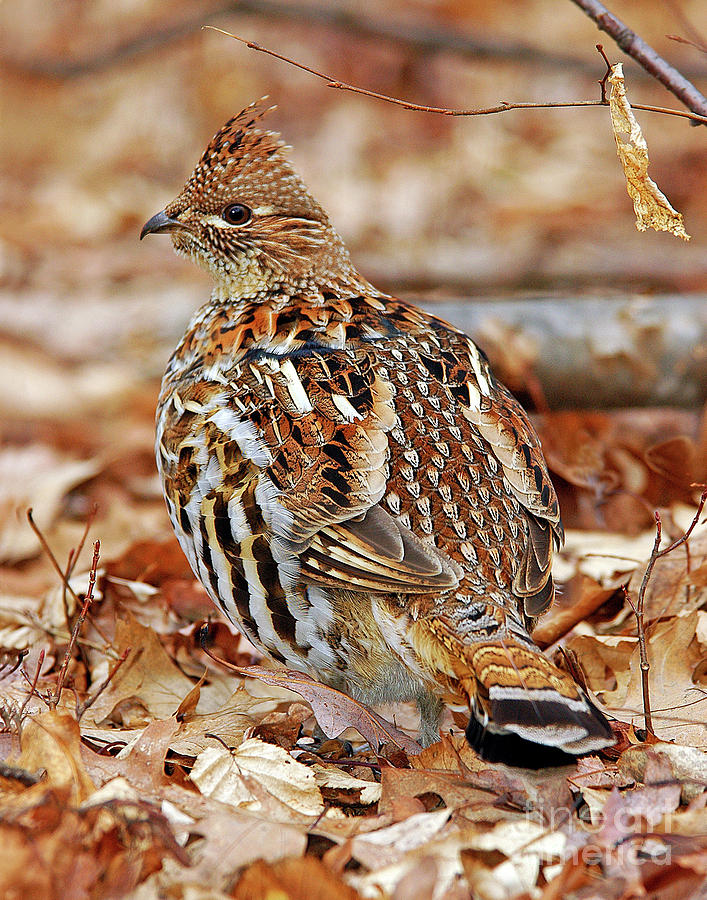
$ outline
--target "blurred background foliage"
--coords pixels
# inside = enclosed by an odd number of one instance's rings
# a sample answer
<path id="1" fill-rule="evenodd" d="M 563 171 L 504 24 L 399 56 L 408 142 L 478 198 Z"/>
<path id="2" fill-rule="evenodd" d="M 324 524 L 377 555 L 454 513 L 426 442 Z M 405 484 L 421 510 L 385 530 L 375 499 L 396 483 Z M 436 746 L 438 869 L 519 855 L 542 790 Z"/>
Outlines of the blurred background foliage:
<path id="1" fill-rule="evenodd" d="M 234 112 L 266 93 L 280 109 L 269 120 L 294 148 L 293 157 L 370 278 L 387 290 L 450 290 L 457 294 L 524 290 L 699 291 L 707 285 L 705 131 L 677 118 L 639 112 L 651 155 L 651 175 L 685 219 L 694 241 L 685 246 L 668 235 L 637 234 L 610 132 L 608 111 L 600 108 L 517 111 L 465 120 L 415 112 L 328 88 L 324 82 L 200 26 L 213 23 L 354 84 L 431 105 L 466 108 L 493 105 L 502 100 L 542 101 L 596 98 L 604 66 L 594 47 L 601 40 L 612 61 L 623 61 L 633 102 L 679 107 L 676 99 L 632 62 L 568 0 L 525 0 L 511 4 L 474 0 L 249 0 L 217 3 L 201 0 L 20 0 L 0 6 L 5 48 L 2 61 L 2 200 L 0 216 L 0 281 L 4 287 L 95 295 L 130 283 L 207 280 L 156 241 L 140 246 L 135 238 L 142 222 L 175 195 L 210 135 Z M 701 0 L 616 0 L 611 9 L 704 90 L 707 56 L 666 36 L 707 28 L 707 9 Z"/>

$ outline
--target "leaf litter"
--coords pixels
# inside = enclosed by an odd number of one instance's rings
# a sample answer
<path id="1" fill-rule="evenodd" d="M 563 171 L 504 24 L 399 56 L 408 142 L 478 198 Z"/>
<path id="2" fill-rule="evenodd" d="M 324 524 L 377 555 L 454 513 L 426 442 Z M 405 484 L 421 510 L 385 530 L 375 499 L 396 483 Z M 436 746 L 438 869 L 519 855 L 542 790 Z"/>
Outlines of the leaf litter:
<path id="1" fill-rule="evenodd" d="M 688 433 L 676 435 L 670 410 L 615 420 L 609 413 L 545 414 L 541 427 L 555 430 L 549 454 L 568 527 L 568 542 L 555 571 L 563 587 L 557 605 L 538 625 L 538 637 L 563 666 L 577 658 L 588 688 L 616 721 L 617 746 L 569 766 L 532 772 L 483 763 L 463 739 L 464 712 L 452 709 L 441 741 L 421 751 L 409 709 L 391 707 L 385 717 L 302 675 L 270 665 L 214 611 L 171 535 L 161 500 L 148 485 L 153 398 L 130 396 L 128 438 L 110 417 L 97 427 L 75 428 L 81 440 L 72 446 L 69 425 L 55 430 L 55 447 L 43 422 L 27 420 L 25 465 L 38 467 L 29 492 L 16 489 L 2 535 L 10 549 L 0 569 L 0 838 L 4 840 L 0 881 L 9 896 L 63 897 L 69 881 L 76 897 L 287 898 L 543 898 L 648 895 L 657 888 L 687 897 L 705 880 L 707 851 L 707 528 L 699 521 L 688 544 L 657 560 L 644 597 L 654 734 L 645 733 L 636 620 L 624 594 L 637 597 L 654 539 L 652 509 L 661 508 L 666 545 L 686 530 L 695 512 L 694 472 L 705 471 L 704 448 Z M 67 591 L 25 522 L 25 505 L 44 511 L 37 521 L 63 572 L 95 503 L 99 506 L 87 543 L 100 536 L 102 549 L 93 599 L 74 647 L 68 644 L 90 582 L 85 552 L 74 566 Z M 66 681 L 57 702 L 48 705 L 66 659 Z M 130 467 L 126 449 L 126 441 L 141 464 Z M 592 445 L 578 456 L 577 438 Z"/>

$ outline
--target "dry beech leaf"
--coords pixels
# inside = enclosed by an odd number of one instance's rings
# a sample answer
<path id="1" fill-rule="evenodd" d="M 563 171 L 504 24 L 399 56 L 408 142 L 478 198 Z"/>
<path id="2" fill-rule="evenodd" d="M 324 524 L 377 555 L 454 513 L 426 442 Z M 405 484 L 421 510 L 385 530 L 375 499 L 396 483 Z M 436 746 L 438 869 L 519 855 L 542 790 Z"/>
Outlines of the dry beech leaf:
<path id="1" fill-rule="evenodd" d="M 650 665 L 649 681 L 654 724 L 658 736 L 688 745 L 704 746 L 707 739 L 706 711 L 707 697 L 693 682 L 693 674 L 702 656 L 696 637 L 698 613 L 694 611 L 657 624 L 648 630 L 647 648 Z M 629 638 L 578 636 L 567 644 L 579 656 L 590 687 L 617 718 L 642 723 L 642 691 L 638 641 Z"/>
<path id="2" fill-rule="evenodd" d="M 502 853 L 507 859 L 492 867 L 475 865 L 471 872 L 467 858 L 463 857 L 468 875 L 472 877 L 475 889 L 484 898 L 513 897 L 525 891 L 530 892 L 537 883 L 541 865 L 553 858 L 560 859 L 567 843 L 567 837 L 560 831 L 549 831 L 542 823 L 526 820 L 500 821 L 491 829 L 472 836 L 466 846 L 475 852 L 476 859 L 482 854 Z"/>
<path id="3" fill-rule="evenodd" d="M 279 701 L 254 697 L 240 684 L 237 689 L 222 707 L 210 713 L 190 715 L 182 724 L 170 744 L 171 750 L 184 755 L 196 756 L 208 747 L 213 747 L 213 738 L 206 735 L 215 735 L 230 747 L 240 745 L 246 731 L 259 723 L 263 717 L 271 713 L 277 706 Z"/>
<path id="4" fill-rule="evenodd" d="M 497 799 L 497 793 L 475 786 L 470 780 L 455 773 L 384 768 L 381 772 L 381 797 L 378 809 L 380 814 L 390 813 L 399 819 L 403 817 L 395 814 L 407 809 L 416 812 L 423 812 L 425 808 L 417 809 L 408 801 L 416 801 L 418 797 L 426 795 L 436 795 L 442 799 L 448 810 L 464 807 L 470 810 L 473 806 L 475 816 L 482 811 L 485 815 Z"/>
<path id="5" fill-rule="evenodd" d="M 99 724 L 110 717 L 115 720 L 128 704 L 133 711 L 133 727 L 144 727 L 152 719 L 167 719 L 171 717 L 194 686 L 172 661 L 162 646 L 155 631 L 142 625 L 128 613 L 125 619 L 117 619 L 113 646 L 118 654 L 130 648 L 130 654 L 107 688 L 87 711 L 82 722 L 82 727 Z"/>
<path id="6" fill-rule="evenodd" d="M 164 761 L 172 739 L 178 728 L 177 720 L 173 717 L 165 720 L 155 719 L 148 725 L 131 746 L 126 758 L 126 772 L 129 776 L 133 784 L 140 784 L 157 791 L 165 781 L 164 768 Z"/>
<path id="7" fill-rule="evenodd" d="M 374 781 L 367 781 L 354 777 L 348 773 L 334 766 L 323 766 L 315 763 L 311 768 L 315 775 L 317 785 L 328 794 L 329 792 L 346 797 L 346 801 L 352 805 L 368 805 L 378 802 L 381 796 L 381 785 Z M 394 770 L 398 772 L 406 770 Z"/>
<path id="8" fill-rule="evenodd" d="M 201 693 L 201 689 L 206 679 L 208 672 L 206 668 L 198 681 L 180 703 L 178 708 L 175 713 L 175 717 L 179 723 L 186 721 L 195 716 Z"/>
<path id="9" fill-rule="evenodd" d="M 190 872 L 190 880 L 203 886 L 228 891 L 238 870 L 258 860 L 270 863 L 289 857 L 301 857 L 306 850 L 307 836 L 304 830 L 281 822 L 269 821 L 242 809 L 219 806 L 196 823 L 190 830 L 203 836 L 203 842 L 195 847 L 195 860 Z"/>
<path id="10" fill-rule="evenodd" d="M 316 681 L 304 673 L 286 669 L 270 670 L 255 665 L 236 669 L 241 674 L 257 678 L 269 684 L 280 686 L 299 694 L 309 702 L 319 725 L 328 737 L 335 738 L 349 727 L 354 727 L 369 743 L 375 751 L 383 743 L 391 742 L 413 756 L 422 752 L 419 744 L 362 704 L 336 689 Z"/>
<path id="11" fill-rule="evenodd" d="M 23 725 L 21 733 L 21 753 L 17 765 L 32 773 L 45 769 L 47 782 L 54 787 L 70 789 L 72 802 L 75 806 L 87 799 L 95 790 L 95 786 L 86 772 L 81 757 L 80 733 L 77 721 L 71 716 L 53 710 L 49 710 L 27 719 Z"/>
<path id="12" fill-rule="evenodd" d="M 361 895 L 344 883 L 315 857 L 307 856 L 302 858 L 284 859 L 272 866 L 263 861 L 257 861 L 244 873 L 231 895 L 236 900 L 307 900 L 360 900 Z"/>
<path id="13" fill-rule="evenodd" d="M 690 240 L 690 236 L 684 229 L 682 214 L 676 211 L 647 173 L 649 162 L 647 144 L 627 98 L 622 67 L 620 63 L 613 66 L 608 80 L 612 86 L 610 94 L 611 121 L 619 158 L 624 171 L 628 193 L 633 202 L 637 229 L 644 232 L 649 226 L 657 231 L 667 231 L 684 240 Z"/>
<path id="14" fill-rule="evenodd" d="M 419 848 L 435 838 L 447 823 L 451 815 L 451 810 L 445 809 L 432 812 L 424 812 L 413 815 L 401 822 L 364 834 L 358 835 L 352 839 L 351 846 L 352 856 L 363 865 L 373 870 L 396 863 L 409 852 Z"/>
<path id="15" fill-rule="evenodd" d="M 319 816 L 324 810 L 323 800 L 313 771 L 295 760 L 287 751 L 275 745 L 266 743 L 256 738 L 250 738 L 231 752 L 221 746 L 208 748 L 200 753 L 196 760 L 190 776 L 203 795 L 216 799 L 235 807 L 259 810 L 263 805 L 254 788 L 256 783 L 266 792 L 278 801 L 295 812 L 305 816 Z"/>
<path id="16" fill-rule="evenodd" d="M 702 794 L 707 786 L 707 753 L 695 748 L 666 743 L 659 743 L 648 746 L 644 745 L 632 747 L 623 752 L 618 762 L 619 772 L 624 773 L 626 777 L 638 782 L 647 782 L 648 761 L 655 756 L 666 759 L 673 775 L 681 785 L 682 799 L 685 805 Z"/>
<path id="17" fill-rule="evenodd" d="M 25 898 L 29 900 L 88 900 L 92 898 L 145 897 L 134 891 L 138 884 L 161 867 L 166 858 L 171 858 L 183 866 L 189 866 L 189 858 L 175 841 L 166 821 L 153 805 L 115 800 L 98 807 L 91 806 L 75 809 L 66 805 L 66 798 L 57 792 L 47 792 L 39 804 L 27 804 L 24 809 L 0 822 L 0 890 L 2 898 Z"/>
<path id="18" fill-rule="evenodd" d="M 685 545 L 678 547 L 669 554 L 656 560 L 646 591 L 644 600 L 646 621 L 650 621 L 679 613 L 684 614 L 703 606 L 707 600 L 707 570 L 703 561 L 707 558 L 707 533 L 702 525 L 698 525 L 689 540 L 689 556 Z M 628 586 L 629 592 L 633 598 L 637 598 L 645 569 L 642 565 L 633 574 Z"/>

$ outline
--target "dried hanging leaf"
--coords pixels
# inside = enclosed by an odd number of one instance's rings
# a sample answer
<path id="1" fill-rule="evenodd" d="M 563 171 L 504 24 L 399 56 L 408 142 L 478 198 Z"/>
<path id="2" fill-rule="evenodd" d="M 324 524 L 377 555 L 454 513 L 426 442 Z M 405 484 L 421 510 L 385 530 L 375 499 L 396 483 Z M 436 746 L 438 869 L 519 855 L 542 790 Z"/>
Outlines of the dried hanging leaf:
<path id="1" fill-rule="evenodd" d="M 345 694 L 331 687 L 318 682 L 303 673 L 291 670 L 271 670 L 256 666 L 236 669 L 242 674 L 257 678 L 269 684 L 277 685 L 297 693 L 309 702 L 319 725 L 328 737 L 333 738 L 338 736 L 348 727 L 354 727 L 371 745 L 376 751 L 382 743 L 391 742 L 413 756 L 422 750 L 417 743 L 374 712 Z"/>
<path id="2" fill-rule="evenodd" d="M 657 231 L 667 231 L 684 240 L 690 240 L 690 236 L 684 229 L 682 214 L 676 211 L 647 173 L 649 162 L 647 145 L 627 97 L 624 80 L 622 63 L 613 66 L 608 80 L 612 86 L 610 94 L 610 107 L 612 127 L 617 147 L 617 152 L 625 174 L 628 193 L 633 202 L 637 229 L 644 232 L 649 226 Z"/>

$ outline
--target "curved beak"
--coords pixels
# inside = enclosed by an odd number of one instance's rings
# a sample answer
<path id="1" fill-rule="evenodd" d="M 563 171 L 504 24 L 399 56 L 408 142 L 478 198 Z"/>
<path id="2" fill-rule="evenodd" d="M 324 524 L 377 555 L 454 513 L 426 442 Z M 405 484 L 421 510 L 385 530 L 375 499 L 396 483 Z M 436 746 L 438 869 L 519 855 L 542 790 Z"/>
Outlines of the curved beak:
<path id="1" fill-rule="evenodd" d="M 171 232 L 177 230 L 186 230 L 186 226 L 177 220 L 169 217 L 164 211 L 160 211 L 149 219 L 142 228 L 140 236 L 141 241 L 147 234 Z"/>

